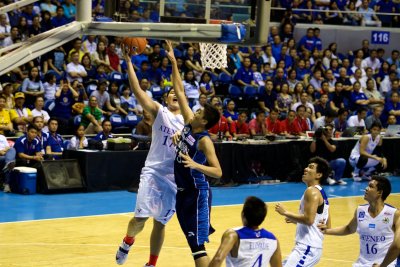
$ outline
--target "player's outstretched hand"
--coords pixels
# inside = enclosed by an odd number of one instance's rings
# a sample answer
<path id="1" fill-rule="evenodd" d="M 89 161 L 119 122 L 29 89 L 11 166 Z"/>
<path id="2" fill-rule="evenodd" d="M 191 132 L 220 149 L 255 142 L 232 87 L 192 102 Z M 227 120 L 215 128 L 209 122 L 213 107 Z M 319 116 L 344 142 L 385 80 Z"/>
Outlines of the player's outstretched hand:
<path id="1" fill-rule="evenodd" d="M 130 48 L 127 46 L 124 45 L 126 44 L 121 44 L 121 48 L 123 55 L 125 61 L 127 62 L 131 60 L 130 52 Z"/>
<path id="2" fill-rule="evenodd" d="M 172 43 L 170 40 L 165 40 L 166 44 L 168 48 L 168 52 L 166 54 L 169 59 L 171 62 L 171 63 L 176 61 L 176 58 L 175 57 L 173 48 Z"/>
<path id="3" fill-rule="evenodd" d="M 280 203 L 277 203 L 275 206 L 275 211 L 277 212 L 281 215 L 285 216 L 286 211 L 285 207 Z"/>
<path id="4" fill-rule="evenodd" d="M 194 169 L 197 165 L 198 164 L 194 161 L 193 160 L 188 154 L 183 154 L 181 151 L 179 154 L 182 160 L 182 162 L 184 165 L 184 167 Z"/>
<path id="5" fill-rule="evenodd" d="M 170 138 L 172 139 L 172 143 L 176 146 L 181 139 L 181 133 L 182 132 L 178 131 Z"/>

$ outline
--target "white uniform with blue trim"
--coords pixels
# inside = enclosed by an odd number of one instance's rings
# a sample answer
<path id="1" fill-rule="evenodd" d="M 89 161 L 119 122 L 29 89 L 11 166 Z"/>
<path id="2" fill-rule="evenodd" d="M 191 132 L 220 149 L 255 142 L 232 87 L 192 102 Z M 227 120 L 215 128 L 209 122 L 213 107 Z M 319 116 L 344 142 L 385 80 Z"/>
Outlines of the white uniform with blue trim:
<path id="1" fill-rule="evenodd" d="M 269 266 L 270 259 L 275 252 L 277 248 L 277 240 L 275 236 L 270 232 L 264 229 L 253 230 L 253 229 L 246 227 L 239 227 L 234 229 L 238 235 L 240 241 L 238 249 L 238 254 L 236 258 L 231 256 L 229 253 L 226 259 L 226 267 L 248 267 L 250 266 L 265 267 Z"/>
<path id="2" fill-rule="evenodd" d="M 373 264 L 382 262 L 394 238 L 394 233 L 392 228 L 394 223 L 394 217 L 396 210 L 395 208 L 389 205 L 385 204 L 379 215 L 374 218 L 371 217 L 368 211 L 370 205 L 367 204 L 361 205 L 357 208 L 357 232 L 360 237 L 360 254 L 358 259 L 353 265 L 353 267 L 372 266 Z M 395 265 L 395 261 L 387 266 L 394 267 Z"/>
<path id="3" fill-rule="evenodd" d="M 296 243 L 294 248 L 288 258 L 284 262 L 284 266 L 289 267 L 308 267 L 315 266 L 319 261 L 321 257 L 322 253 L 322 248 L 324 236 L 317 226 L 321 222 L 325 223 L 328 221 L 329 213 L 329 204 L 328 199 L 324 191 L 320 185 L 314 185 L 320 192 L 324 200 L 323 204 L 318 207 L 316 216 L 313 224 L 309 226 L 304 224 L 297 223 L 296 228 L 296 237 L 295 239 Z M 304 193 L 301 199 L 299 214 L 304 214 Z"/>

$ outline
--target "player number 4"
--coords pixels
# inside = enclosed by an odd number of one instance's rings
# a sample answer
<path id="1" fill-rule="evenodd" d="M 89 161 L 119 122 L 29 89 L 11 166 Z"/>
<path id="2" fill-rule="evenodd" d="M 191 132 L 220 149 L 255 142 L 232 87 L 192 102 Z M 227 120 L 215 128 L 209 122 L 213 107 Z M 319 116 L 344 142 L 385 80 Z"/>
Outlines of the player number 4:
<path id="1" fill-rule="evenodd" d="M 261 267 L 262 265 L 262 255 L 261 253 L 251 267 Z"/>
<path id="2" fill-rule="evenodd" d="M 367 252 L 367 254 L 377 254 L 377 250 L 376 245 L 378 244 L 373 244 L 370 248 L 369 244 L 366 244 Z"/>

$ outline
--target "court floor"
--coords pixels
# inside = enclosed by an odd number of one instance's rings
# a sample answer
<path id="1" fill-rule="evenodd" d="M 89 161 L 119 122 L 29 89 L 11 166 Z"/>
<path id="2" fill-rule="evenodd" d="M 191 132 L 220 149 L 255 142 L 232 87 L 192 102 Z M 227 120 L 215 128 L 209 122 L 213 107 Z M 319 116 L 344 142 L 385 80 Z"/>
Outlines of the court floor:
<path id="1" fill-rule="evenodd" d="M 123 191 L 111 192 L 58 194 L 50 195 L 32 195 L 28 196 L 0 193 L 0 266 L 117 266 L 114 260 L 116 250 L 125 233 L 127 224 L 132 215 L 136 194 Z M 298 210 L 299 200 L 305 188 L 303 183 L 284 183 L 275 185 L 245 185 L 227 188 L 213 188 L 213 206 L 211 219 L 216 232 L 210 236 L 210 243 L 206 245 L 209 254 L 213 255 L 217 248 L 222 234 L 227 228 L 241 225 L 240 217 L 241 205 L 246 196 L 255 195 L 268 202 L 269 211 L 266 220 L 262 226 L 275 233 L 281 244 L 283 257 L 289 254 L 294 243 L 295 226 L 284 222 L 283 218 L 274 211 L 274 204 L 281 201 L 288 209 L 294 211 Z M 358 204 L 365 203 L 362 197 L 366 182 L 354 183 L 349 180 L 348 186 L 324 186 L 330 200 L 333 227 L 348 223 Z M 165 242 L 157 266 L 194 266 L 189 250 L 175 216 L 167 227 Z M 323 256 L 318 266 L 349 266 L 357 258 L 359 248 L 357 235 L 342 237 L 327 237 L 324 242 Z M 147 261 L 149 250 L 149 238 L 152 221 L 149 221 L 144 230 L 138 237 L 133 249 L 130 253 L 126 266 L 143 266 Z M 392 193 L 386 202 L 400 208 L 400 177 L 390 177 L 392 184 Z"/>

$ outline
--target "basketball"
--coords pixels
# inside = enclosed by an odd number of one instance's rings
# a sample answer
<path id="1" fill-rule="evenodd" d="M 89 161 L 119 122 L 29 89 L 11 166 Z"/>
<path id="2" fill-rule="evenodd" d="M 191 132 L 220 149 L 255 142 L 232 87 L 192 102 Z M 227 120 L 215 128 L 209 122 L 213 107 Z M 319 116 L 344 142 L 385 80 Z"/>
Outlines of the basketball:
<path id="1" fill-rule="evenodd" d="M 128 47 L 130 48 L 130 54 L 140 54 L 144 52 L 146 48 L 147 42 L 146 38 L 127 37 L 126 36 L 123 40 L 123 44 Z"/>

